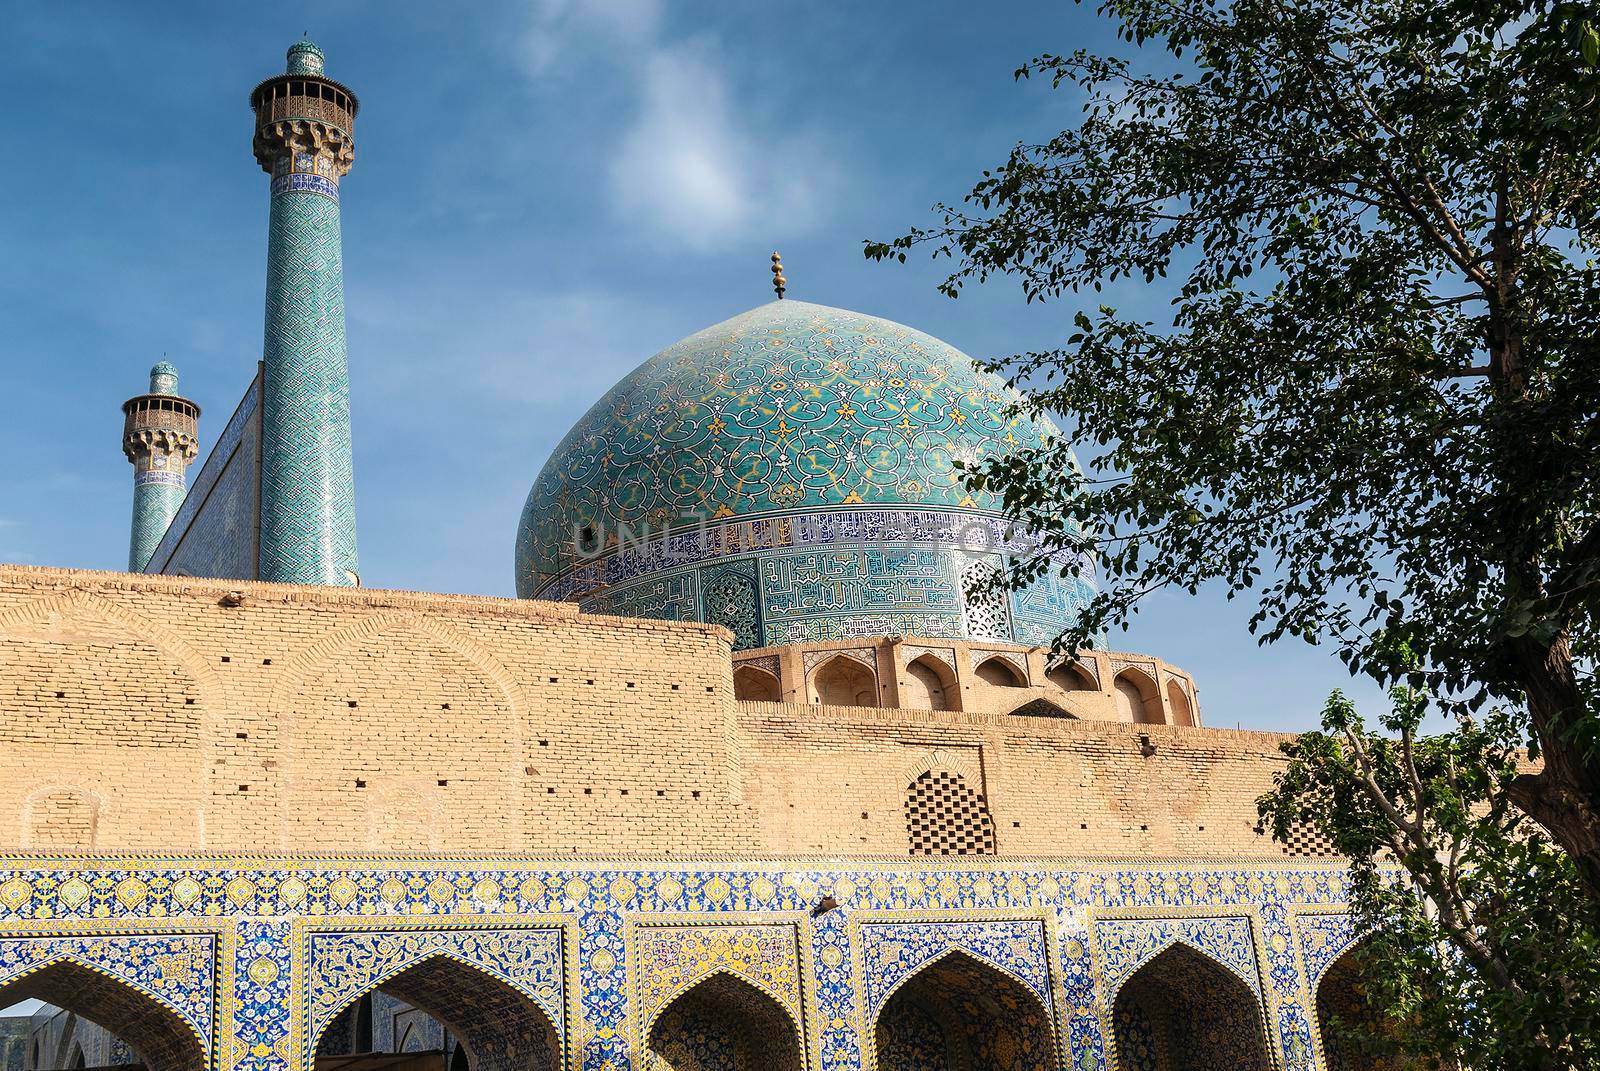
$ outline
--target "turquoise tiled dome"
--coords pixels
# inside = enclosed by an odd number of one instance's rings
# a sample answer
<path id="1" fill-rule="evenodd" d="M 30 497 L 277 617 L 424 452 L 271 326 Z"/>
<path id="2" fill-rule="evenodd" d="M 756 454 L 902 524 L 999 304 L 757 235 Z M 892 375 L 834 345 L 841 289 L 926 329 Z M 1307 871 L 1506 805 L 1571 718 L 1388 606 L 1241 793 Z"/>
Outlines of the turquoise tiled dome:
<path id="1" fill-rule="evenodd" d="M 517 533 L 516 584 L 521 597 L 582 598 L 590 609 L 719 620 L 706 603 L 708 563 L 748 562 L 751 584 L 775 595 L 765 603 L 781 617 L 796 611 L 793 570 L 808 567 L 792 558 L 796 547 L 873 552 L 860 563 L 862 585 L 843 616 L 871 619 L 876 632 L 941 635 L 962 630 L 960 602 L 933 610 L 905 585 L 934 576 L 947 585 L 961 562 L 933 560 L 949 550 L 964 519 L 999 525 L 1000 502 L 966 489 L 956 465 L 1038 445 L 1057 431 L 1046 422 L 1006 411 L 1017 396 L 947 343 L 892 321 L 810 303 L 782 299 L 693 334 L 643 363 L 596 403 L 556 448 L 529 493 Z M 797 641 L 808 629 L 765 628 L 762 607 L 741 645 Z M 615 544 L 648 536 L 650 547 Z M 883 614 L 911 614 L 910 620 L 890 621 Z M 636 598 L 644 586 L 661 597 Z"/>

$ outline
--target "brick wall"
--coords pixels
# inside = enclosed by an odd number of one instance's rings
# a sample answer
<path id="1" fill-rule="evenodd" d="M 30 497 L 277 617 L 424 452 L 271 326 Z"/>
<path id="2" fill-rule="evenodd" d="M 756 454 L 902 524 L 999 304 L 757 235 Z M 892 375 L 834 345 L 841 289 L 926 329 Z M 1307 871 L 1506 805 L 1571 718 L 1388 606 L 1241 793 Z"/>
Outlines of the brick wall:
<path id="1" fill-rule="evenodd" d="M 665 855 L 802 853 L 906 855 L 906 787 L 929 770 L 953 773 L 986 799 L 1001 854 L 1281 854 L 1254 831 L 1253 797 L 1269 785 L 1280 737 L 1269 734 L 983 714 L 735 702 L 728 633 L 718 627 L 580 615 L 567 604 L 1 566 L 0 591 L 0 851 L 343 851 Z"/>

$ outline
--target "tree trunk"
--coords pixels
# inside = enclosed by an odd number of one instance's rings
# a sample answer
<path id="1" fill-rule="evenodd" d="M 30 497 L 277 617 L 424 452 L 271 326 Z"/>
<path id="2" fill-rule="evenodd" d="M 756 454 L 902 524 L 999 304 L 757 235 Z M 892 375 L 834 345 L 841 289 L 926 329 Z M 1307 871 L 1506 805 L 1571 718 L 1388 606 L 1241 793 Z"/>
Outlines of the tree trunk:
<path id="1" fill-rule="evenodd" d="M 1527 696 L 1530 717 L 1539 738 L 1544 766 L 1541 772 L 1520 775 L 1510 788 L 1513 800 L 1548 832 L 1557 843 L 1570 854 L 1592 899 L 1600 906 L 1600 778 L 1572 733 L 1585 714 L 1573 670 L 1569 642 L 1564 634 L 1548 647 L 1525 637 L 1513 642 L 1515 665 Z"/>

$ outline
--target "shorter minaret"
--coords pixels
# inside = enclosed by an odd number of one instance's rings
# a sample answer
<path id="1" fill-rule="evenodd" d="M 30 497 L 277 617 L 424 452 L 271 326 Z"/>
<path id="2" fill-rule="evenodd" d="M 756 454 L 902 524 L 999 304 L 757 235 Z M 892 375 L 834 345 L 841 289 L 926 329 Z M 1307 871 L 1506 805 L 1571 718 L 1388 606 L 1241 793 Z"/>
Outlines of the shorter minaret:
<path id="1" fill-rule="evenodd" d="M 186 492 L 186 469 L 198 452 L 197 433 L 200 410 L 195 403 L 177 395 L 177 372 L 173 365 L 163 360 L 151 369 L 149 392 L 129 399 L 122 406 L 125 417 L 123 447 L 125 455 L 135 468 L 129 571 L 143 572 L 179 509 Z"/>

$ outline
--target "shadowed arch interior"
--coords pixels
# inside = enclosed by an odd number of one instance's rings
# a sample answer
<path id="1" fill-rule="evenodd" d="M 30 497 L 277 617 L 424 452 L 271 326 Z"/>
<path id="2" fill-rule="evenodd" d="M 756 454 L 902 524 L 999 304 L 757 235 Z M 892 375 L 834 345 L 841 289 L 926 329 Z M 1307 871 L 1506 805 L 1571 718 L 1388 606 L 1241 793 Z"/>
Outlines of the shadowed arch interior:
<path id="1" fill-rule="evenodd" d="M 1160 724 L 1162 720 L 1160 694 L 1153 681 L 1141 672 L 1129 670 L 1118 675 L 1113 682 L 1113 691 L 1120 720 L 1146 724 Z"/>
<path id="2" fill-rule="evenodd" d="M 203 1071 L 208 1061 L 198 1038 L 178 1014 L 151 997 L 96 971 L 69 961 L 61 961 L 0 986 L 0 1009 L 31 998 L 70 1011 L 82 1019 L 99 1025 L 128 1044 L 149 1071 Z"/>
<path id="3" fill-rule="evenodd" d="M 991 657 L 978 665 L 975 670 L 975 676 L 992 686 L 1017 688 L 1026 687 L 1027 682 L 1017 668 L 1005 659 L 997 657 Z"/>
<path id="4" fill-rule="evenodd" d="M 1185 690 L 1177 680 L 1170 680 L 1167 686 L 1168 704 L 1172 712 L 1172 723 L 1181 726 L 1192 726 L 1194 722 L 1192 706 Z"/>
<path id="5" fill-rule="evenodd" d="M 1068 662 L 1050 668 L 1046 674 L 1047 680 L 1064 690 L 1071 691 L 1099 691 L 1098 684 L 1081 668 Z"/>
<path id="6" fill-rule="evenodd" d="M 1114 1004 L 1113 1027 L 1119 1067 L 1144 1071 L 1269 1071 L 1270 1065 L 1260 1003 L 1252 990 L 1241 978 L 1205 955 L 1181 943 L 1168 947 L 1135 972 L 1121 987 Z"/>
<path id="7" fill-rule="evenodd" d="M 719 972 L 700 981 L 670 1002 L 651 1026 L 643 1067 L 645 1071 L 801 1071 L 803 1064 L 800 1040 L 793 1020 L 774 998 L 741 979 Z"/>
<path id="8" fill-rule="evenodd" d="M 745 701 L 778 702 L 780 698 L 779 680 L 772 673 L 754 666 L 736 666 L 733 676 L 735 699 Z"/>
<path id="9" fill-rule="evenodd" d="M 957 710 L 959 690 L 954 675 L 949 668 L 937 659 L 927 655 L 922 655 L 907 664 L 905 675 L 905 692 L 899 706 L 908 709 L 941 710 Z"/>
<path id="10" fill-rule="evenodd" d="M 1386 1039 L 1398 1028 L 1369 997 L 1363 974 L 1360 944 L 1343 952 L 1326 971 L 1317 986 L 1315 1004 L 1327 1071 L 1408 1071 L 1415 1066 L 1393 1055 Z"/>
<path id="11" fill-rule="evenodd" d="M 1015 978 L 959 950 L 926 965 L 898 988 L 879 1014 L 875 1026 L 876 1071 L 1051 1071 L 1058 1066 L 1053 1031 L 1048 1012 L 1038 998 Z"/>
<path id="12" fill-rule="evenodd" d="M 829 705 L 878 707 L 879 703 L 876 673 L 865 664 L 845 655 L 837 655 L 814 671 L 811 681 L 811 702 Z"/>
<path id="13" fill-rule="evenodd" d="M 481 970 L 446 956 L 435 955 L 411 966 L 379 984 L 375 989 L 422 1011 L 437 1020 L 464 1048 L 471 1071 L 556 1071 L 561 1065 L 561 1042 L 554 1025 L 542 1009 L 519 990 Z M 318 1041 L 317 1056 L 337 1055 L 339 1048 L 350 1045 L 350 1033 L 339 1034 L 333 1026 L 351 1012 L 348 1007 L 326 1027 Z"/>

